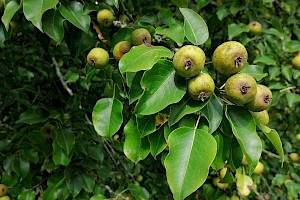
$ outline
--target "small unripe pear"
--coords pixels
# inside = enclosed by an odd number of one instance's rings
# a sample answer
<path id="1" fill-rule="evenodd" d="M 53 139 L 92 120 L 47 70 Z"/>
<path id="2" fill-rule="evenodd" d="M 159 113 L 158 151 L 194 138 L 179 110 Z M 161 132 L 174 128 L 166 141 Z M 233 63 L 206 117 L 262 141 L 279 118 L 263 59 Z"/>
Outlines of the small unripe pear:
<path id="1" fill-rule="evenodd" d="M 257 92 L 253 100 L 246 104 L 246 106 L 250 111 L 259 112 L 265 110 L 270 106 L 272 98 L 272 94 L 271 90 L 267 87 L 263 85 L 259 84 L 257 84 Z"/>
<path id="2" fill-rule="evenodd" d="M 220 183 L 221 180 L 220 177 L 216 177 L 214 178 L 213 179 L 213 184 L 219 188 L 219 189 L 223 189 L 224 190 L 228 188 L 229 184 L 227 183 Z"/>
<path id="3" fill-rule="evenodd" d="M 251 112 L 252 115 L 255 120 L 260 122 L 261 124 L 266 125 L 269 123 L 269 115 L 267 111 L 265 110 L 258 112 Z"/>
<path id="4" fill-rule="evenodd" d="M 0 200 L 10 200 L 10 197 L 8 196 L 2 196 L 4 197 L 0 197 Z"/>
<path id="5" fill-rule="evenodd" d="M 249 32 L 254 35 L 259 35 L 262 31 L 262 26 L 259 22 L 255 21 L 253 22 L 251 22 L 248 24 Z"/>
<path id="6" fill-rule="evenodd" d="M 292 64 L 294 68 L 300 70 L 300 55 L 295 56 L 292 60 Z"/>
<path id="7" fill-rule="evenodd" d="M 113 51 L 113 55 L 116 60 L 119 61 L 123 55 L 129 51 L 131 47 L 131 43 L 127 41 L 122 41 L 118 43 L 117 43 L 114 48 Z"/>
<path id="8" fill-rule="evenodd" d="M 291 160 L 296 162 L 297 161 L 299 160 L 299 154 L 295 153 L 290 153 L 289 156 Z"/>
<path id="9" fill-rule="evenodd" d="M 300 133 L 296 134 L 296 140 L 299 141 L 300 141 Z"/>
<path id="10" fill-rule="evenodd" d="M 114 15 L 113 14 L 110 10 L 106 9 L 101 9 L 103 10 L 98 11 L 97 16 L 97 20 L 99 24 L 105 27 L 108 27 L 112 25 L 114 19 Z"/>
<path id="11" fill-rule="evenodd" d="M 135 29 L 131 34 L 131 41 L 133 45 L 139 45 L 144 44 L 148 46 L 151 44 L 151 36 L 148 30 L 144 28 L 137 28 L 139 29 Z"/>
<path id="12" fill-rule="evenodd" d="M 201 73 L 197 75 L 197 76 L 190 79 L 189 78 L 188 85 L 188 93 L 191 97 L 192 99 L 200 101 L 204 101 L 210 97 L 213 94 L 215 86 L 214 80 L 212 78 L 209 74 L 203 73 L 201 71 Z"/>
<path id="13" fill-rule="evenodd" d="M 229 41 L 223 43 L 216 48 L 213 54 L 213 56 L 212 60 L 214 68 L 220 73 L 225 75 L 229 75 L 237 73 L 243 69 L 247 63 L 248 55 L 246 48 L 241 43 L 234 41 Z"/>
<path id="14" fill-rule="evenodd" d="M 5 196 L 8 191 L 8 189 L 6 185 L 2 184 L 0 184 L 0 197 L 1 197 Z"/>
<path id="15" fill-rule="evenodd" d="M 257 91 L 257 85 L 255 79 L 251 76 L 247 74 L 243 73 L 239 73 L 232 76 L 228 78 L 226 82 L 224 87 L 227 98 L 231 101 L 237 105 L 242 105 L 247 103 L 254 99 L 255 96 Z"/>
<path id="16" fill-rule="evenodd" d="M 205 60 L 206 59 L 205 54 L 202 49 L 196 46 L 190 45 L 186 45 L 179 49 L 175 54 L 173 58 L 173 65 L 176 71 L 180 76 L 188 78 L 189 77 L 193 77 L 200 73 L 203 69 L 204 68 Z"/>
<path id="17" fill-rule="evenodd" d="M 254 174 L 259 175 L 263 173 L 264 169 L 264 165 L 259 161 L 253 172 Z"/>
<path id="18" fill-rule="evenodd" d="M 104 67 L 108 64 L 109 60 L 109 55 L 107 51 L 101 48 L 97 47 L 95 48 L 94 48 L 88 53 L 87 58 L 88 64 L 96 68 L 100 68 Z"/>

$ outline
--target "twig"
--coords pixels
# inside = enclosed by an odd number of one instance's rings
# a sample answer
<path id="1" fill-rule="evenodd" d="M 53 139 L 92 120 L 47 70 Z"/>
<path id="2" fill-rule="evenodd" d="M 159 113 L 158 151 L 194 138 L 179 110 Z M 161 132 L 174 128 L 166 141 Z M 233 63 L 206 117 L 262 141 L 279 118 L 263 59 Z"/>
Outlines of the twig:
<path id="1" fill-rule="evenodd" d="M 284 92 L 288 90 L 295 89 L 297 87 L 295 86 L 291 86 L 280 90 L 279 92 Z"/>
<path id="2" fill-rule="evenodd" d="M 60 80 L 65 90 L 67 90 L 67 91 L 71 97 L 72 95 L 73 97 L 73 93 L 72 91 L 68 86 L 66 82 L 65 83 L 64 78 L 61 72 L 57 62 L 55 58 L 53 57 L 52 56 L 52 61 L 56 69 L 56 73 Z"/>
<path id="3" fill-rule="evenodd" d="M 255 193 L 257 196 L 259 200 L 264 200 L 264 197 L 260 195 L 256 190 Z"/>
<path id="4" fill-rule="evenodd" d="M 212 61 L 208 61 L 207 63 L 206 61 L 204 65 L 211 64 L 214 62 Z"/>
<path id="5" fill-rule="evenodd" d="M 132 22 L 136 22 L 135 21 L 130 14 L 124 4 L 122 0 L 120 1 L 118 2 L 120 2 L 124 12 L 127 17 L 129 17 Z"/>
<path id="6" fill-rule="evenodd" d="M 278 159 L 280 159 L 280 156 L 273 153 L 269 151 L 265 150 L 263 150 L 263 154 L 264 153 L 272 157 L 274 157 Z M 287 164 L 292 164 L 297 167 L 300 167 L 300 164 L 296 163 L 291 162 L 293 163 L 290 162 L 290 161 L 285 160 L 284 162 L 289 163 Z"/>

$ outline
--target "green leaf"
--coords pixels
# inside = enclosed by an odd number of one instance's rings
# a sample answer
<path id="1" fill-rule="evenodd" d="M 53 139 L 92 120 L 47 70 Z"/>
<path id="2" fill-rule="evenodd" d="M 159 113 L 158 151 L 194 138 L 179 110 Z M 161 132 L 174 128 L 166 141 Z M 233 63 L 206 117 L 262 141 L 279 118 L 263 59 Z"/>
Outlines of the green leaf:
<path id="1" fill-rule="evenodd" d="M 300 102 L 300 95 L 295 93 L 290 92 L 286 94 L 286 97 L 288 104 L 289 107 L 293 107 L 294 104 L 298 102 Z"/>
<path id="2" fill-rule="evenodd" d="M 65 176 L 67 178 L 66 180 L 66 184 L 68 189 L 72 194 L 73 197 L 75 197 L 79 194 L 83 187 L 83 179 L 81 175 L 76 173 L 74 176 L 74 173 L 70 170 L 65 170 Z M 69 173 L 71 174 L 66 174 L 66 173 L 70 172 Z"/>
<path id="3" fill-rule="evenodd" d="M 143 90 L 140 83 L 141 80 L 143 75 L 143 71 L 140 71 L 136 73 L 135 74 L 130 84 L 129 82 L 128 85 L 130 87 L 129 92 L 129 104 L 131 104 L 137 100 L 138 99 L 139 99 L 143 92 Z M 130 73 L 125 73 L 127 74 L 126 78 L 129 78 L 128 74 L 132 74 L 132 72 L 128 72 Z"/>
<path id="4" fill-rule="evenodd" d="M 232 131 L 237 140 L 241 147 L 247 159 L 249 168 L 249 172 L 251 175 L 258 162 L 262 152 L 262 145 L 261 140 L 257 134 L 256 131 L 256 125 L 254 120 L 250 112 L 246 109 L 241 107 L 233 106 L 227 106 L 227 109 L 225 113 L 226 117 L 231 125 Z"/>
<path id="5" fill-rule="evenodd" d="M 300 185 L 297 183 L 292 181 L 290 182 L 289 182 L 285 185 L 287 189 L 288 197 L 291 197 L 292 199 L 295 198 L 295 199 L 299 197 Z"/>
<path id="6" fill-rule="evenodd" d="M 287 52 L 295 52 L 300 51 L 300 41 L 296 40 L 291 40 L 287 42 L 286 42 L 284 47 L 286 48 L 284 50 Z"/>
<path id="7" fill-rule="evenodd" d="M 212 135 L 208 133 L 208 128 L 202 125 L 199 129 L 196 128 L 182 127 L 175 130 L 170 134 L 168 139 L 169 149 L 169 153 L 165 160 L 165 164 L 167 175 L 167 179 L 175 200 L 182 200 L 199 188 L 205 181 L 208 175 L 210 165 L 211 165 L 216 155 L 217 151 L 217 145 Z"/>
<path id="8" fill-rule="evenodd" d="M 250 75 L 256 79 L 256 81 L 259 81 L 265 77 L 269 75 L 266 73 L 264 73 L 264 67 L 257 65 L 248 65 L 239 73 L 245 73 Z"/>
<path id="9" fill-rule="evenodd" d="M 268 29 L 267 29 L 262 32 L 273 35 L 280 37 L 285 37 L 285 34 L 281 32 L 276 29 L 272 28 Z"/>
<path id="10" fill-rule="evenodd" d="M 233 23 L 233 24 L 228 25 L 228 36 L 229 40 L 231 40 L 235 37 L 240 35 L 241 34 L 245 32 L 249 32 L 249 29 L 246 24 L 240 23 L 242 24 L 237 24 Z"/>
<path id="11" fill-rule="evenodd" d="M 12 166 L 13 171 L 21 177 L 24 178 L 27 176 L 30 171 L 30 165 L 29 161 L 25 160 L 22 158 L 17 158 L 13 161 Z"/>
<path id="12" fill-rule="evenodd" d="M 156 64 L 153 68 L 145 73 L 141 81 L 142 88 L 145 90 L 138 102 L 135 109 L 136 112 L 142 115 L 150 115 L 160 111 L 167 107 L 169 105 L 178 102 L 184 96 L 186 88 L 185 81 L 180 81 L 179 77 L 175 75 L 175 70 L 172 63 L 169 61 L 162 60 Z"/>
<path id="13" fill-rule="evenodd" d="M 23 190 L 18 196 L 18 200 L 34 200 L 35 198 L 35 191 L 27 189 L 25 190 Z"/>
<path id="14" fill-rule="evenodd" d="M 59 9 L 60 12 L 63 17 L 65 18 L 75 26 L 85 32 L 88 32 L 90 26 L 91 20 L 90 16 L 86 14 L 87 15 L 84 15 L 83 10 L 83 5 L 80 3 L 76 1 L 66 4 L 62 4 Z"/>
<path id="15" fill-rule="evenodd" d="M 218 170 L 224 167 L 226 160 L 229 160 L 230 148 L 231 139 L 229 137 L 223 136 L 223 135 L 220 131 L 216 130 L 218 131 L 214 132 L 213 136 L 217 143 L 217 153 L 215 158 L 212 164 L 213 169 L 217 171 Z"/>
<path id="16" fill-rule="evenodd" d="M 230 144 L 229 143 L 230 151 L 230 156 L 228 162 L 232 169 L 235 170 L 236 170 L 241 166 L 243 158 L 243 151 L 237 140 L 238 139 L 232 138 Z"/>
<path id="17" fill-rule="evenodd" d="M 11 1 L 6 4 L 5 9 L 3 15 L 1 19 L 7 31 L 9 30 L 9 24 L 11 20 L 16 13 L 22 6 L 18 3 L 15 1 Z"/>
<path id="18" fill-rule="evenodd" d="M 41 22 L 43 14 L 48 10 L 55 7 L 58 2 L 58 0 L 38 0 L 40 1 L 32 0 L 23 0 L 23 11 L 25 16 L 27 20 L 32 22 L 39 30 L 43 32 L 42 27 L 42 22 Z"/>
<path id="19" fill-rule="evenodd" d="M 105 200 L 109 199 L 102 194 L 100 194 L 92 196 L 89 200 Z"/>
<path id="20" fill-rule="evenodd" d="M 165 28 L 159 27 L 156 28 L 156 34 L 159 34 L 164 36 L 176 42 L 178 46 L 182 46 L 183 42 L 184 42 L 184 38 L 185 36 L 183 27 L 179 24 L 178 23 L 174 23 L 169 26 L 169 28 Z"/>
<path id="21" fill-rule="evenodd" d="M 60 127 L 61 128 L 55 129 L 55 131 L 57 144 L 62 148 L 67 155 L 70 155 L 75 143 L 75 136 L 71 129 L 72 128 L 64 128 L 64 129 Z"/>
<path id="22" fill-rule="evenodd" d="M 131 118 L 127 124 L 125 125 L 124 130 L 125 138 L 124 147 L 123 151 L 127 158 L 136 163 L 146 158 L 150 151 L 148 142 L 147 138 L 143 139 L 142 141 L 141 136 L 141 135 L 137 128 L 137 126 L 134 118 Z"/>
<path id="23" fill-rule="evenodd" d="M 169 26 L 171 26 L 171 25 L 176 23 L 176 21 L 173 17 L 173 14 L 171 10 L 167 8 L 160 8 L 158 14 L 157 14 L 159 21 L 160 24 L 165 24 Z"/>
<path id="24" fill-rule="evenodd" d="M 143 70 L 147 70 L 152 68 L 154 64 L 156 64 L 159 59 L 163 57 L 172 57 L 174 53 L 165 47 L 160 46 L 148 47 L 144 45 L 138 45 L 140 46 L 136 46 L 132 47 L 130 51 L 123 56 L 119 62 L 119 68 L 121 73 L 123 74 L 126 72 L 135 72 Z"/>
<path id="25" fill-rule="evenodd" d="M 164 132 L 163 128 L 160 128 L 160 129 L 150 135 L 149 136 L 150 147 L 150 151 L 153 157 L 156 158 L 156 156 L 162 152 L 166 147 L 167 145 L 164 136 Z"/>
<path id="26" fill-rule="evenodd" d="M 184 17 L 184 24 L 185 34 L 187 38 L 192 44 L 196 45 L 200 45 L 206 42 L 209 36 L 208 28 L 207 25 L 201 16 L 192 10 L 188 8 L 179 8 L 180 11 Z"/>
<path id="27" fill-rule="evenodd" d="M 52 145 L 53 149 L 53 156 L 52 158 L 55 164 L 55 165 L 59 165 L 68 166 L 71 160 L 71 159 L 64 151 L 59 145 L 57 141 L 55 141 L 57 140 L 53 141 Z"/>
<path id="28" fill-rule="evenodd" d="M 46 12 L 43 17 L 43 23 L 42 27 L 44 32 L 52 39 L 58 43 L 59 43 L 63 40 L 64 36 L 64 32 L 63 23 L 65 20 L 57 10 L 51 10 L 47 12 Z"/>
<path id="29" fill-rule="evenodd" d="M 284 162 L 284 153 L 281 140 L 279 135 L 276 130 L 270 128 L 262 124 L 258 121 L 256 121 L 257 126 L 267 137 L 271 142 L 279 154 L 281 161 Z"/>
<path id="30" fill-rule="evenodd" d="M 201 112 L 207 120 L 209 124 L 209 133 L 212 133 L 217 130 L 221 123 L 223 118 L 223 104 L 219 98 L 214 94 L 213 94 L 209 101 L 206 105 L 201 111 Z"/>
<path id="31" fill-rule="evenodd" d="M 54 176 L 49 178 L 47 183 L 48 187 L 47 188 L 44 192 L 43 196 L 43 200 L 51 200 L 58 199 L 58 197 L 63 190 L 62 189 L 62 185 L 63 187 L 66 183 L 65 182 L 65 178 L 64 176 L 58 177 L 54 177 Z"/>
<path id="32" fill-rule="evenodd" d="M 220 6 L 222 7 L 218 8 L 217 13 L 216 13 L 219 20 L 221 21 L 225 18 L 230 14 L 229 10 L 226 8 L 225 7 L 225 6 Z"/>
<path id="33" fill-rule="evenodd" d="M 189 0 L 170 0 L 178 7 L 188 7 Z"/>
<path id="34" fill-rule="evenodd" d="M 290 83 L 292 80 L 293 74 L 293 70 L 292 67 L 288 66 L 282 66 L 281 68 L 282 74 Z"/>
<path id="35" fill-rule="evenodd" d="M 149 193 L 145 188 L 135 184 L 129 184 L 128 187 L 129 190 L 132 195 L 133 195 L 134 199 L 139 200 L 146 200 L 150 198 L 150 194 Z"/>
<path id="36" fill-rule="evenodd" d="M 116 133 L 119 129 L 123 121 L 123 117 L 122 113 L 123 107 L 122 103 L 117 99 L 113 98 L 104 98 L 99 100 L 98 100 L 93 110 L 92 114 L 92 118 L 94 126 L 95 129 L 98 134 L 105 137 L 110 137 Z"/>
<path id="37" fill-rule="evenodd" d="M 83 183 L 82 187 L 88 192 L 93 192 L 93 190 L 95 186 L 95 181 L 93 177 L 89 175 L 85 174 L 82 175 Z"/>
<path id="38" fill-rule="evenodd" d="M 276 60 L 269 56 L 265 55 L 264 56 L 260 55 L 258 56 L 257 56 L 253 63 L 257 64 L 258 63 L 262 63 L 268 65 L 276 65 Z"/>
<path id="39" fill-rule="evenodd" d="M 187 96 L 186 96 L 177 103 L 170 106 L 170 113 L 169 115 L 170 117 L 168 121 L 169 126 L 171 126 L 178 122 L 181 118 L 188 114 L 194 113 L 200 110 L 206 105 L 209 100 L 205 101 L 206 102 L 198 101 L 194 100 Z"/>
<path id="40" fill-rule="evenodd" d="M 23 123 L 31 125 L 47 121 L 48 117 L 48 113 L 41 107 L 37 106 L 33 106 L 24 112 L 20 114 L 19 118 L 20 119 L 15 122 L 18 124 Z"/>
<path id="41" fill-rule="evenodd" d="M 141 134 L 141 137 L 147 136 L 148 135 L 154 132 L 155 132 L 156 128 L 156 123 L 155 116 L 153 115 L 148 115 L 142 116 L 144 115 L 139 115 L 136 117 L 136 121 L 138 129 Z"/>

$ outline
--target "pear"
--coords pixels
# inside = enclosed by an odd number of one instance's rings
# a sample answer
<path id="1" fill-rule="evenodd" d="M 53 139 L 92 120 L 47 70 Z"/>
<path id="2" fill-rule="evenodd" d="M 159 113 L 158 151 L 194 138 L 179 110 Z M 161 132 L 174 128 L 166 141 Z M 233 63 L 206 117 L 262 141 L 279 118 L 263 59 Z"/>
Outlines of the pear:
<path id="1" fill-rule="evenodd" d="M 292 64 L 294 68 L 300 70 L 300 55 L 295 56 L 292 60 Z"/>
<path id="2" fill-rule="evenodd" d="M 8 196 L 2 196 L 4 197 L 0 197 L 0 200 L 10 200 L 10 197 Z"/>
<path id="3" fill-rule="evenodd" d="M 255 79 L 251 76 L 247 74 L 243 73 L 239 73 L 232 76 L 228 78 L 225 84 L 225 92 L 228 99 L 237 105 L 243 105 L 249 102 L 254 99 L 255 96 L 257 91 L 257 85 Z"/>
<path id="4" fill-rule="evenodd" d="M 258 112 L 251 112 L 252 115 L 254 119 L 264 125 L 267 125 L 269 122 L 269 115 L 267 111 L 265 110 Z"/>
<path id="5" fill-rule="evenodd" d="M 259 112 L 265 110 L 270 106 L 272 98 L 272 94 L 271 90 L 267 87 L 263 85 L 259 84 L 257 86 L 257 92 L 254 99 L 250 101 L 250 102 L 246 104 L 246 106 L 250 111 Z"/>
<path id="6" fill-rule="evenodd" d="M 108 52 L 104 49 L 97 47 L 95 48 L 94 48 L 88 53 L 87 58 L 88 64 L 96 68 L 100 68 L 104 67 L 108 64 L 109 60 L 109 56 Z"/>
<path id="7" fill-rule="evenodd" d="M 253 172 L 254 174 L 259 175 L 263 173 L 264 169 L 264 165 L 259 161 Z"/>
<path id="8" fill-rule="evenodd" d="M 5 196 L 8 191 L 8 189 L 6 185 L 2 184 L 0 184 L 0 197 L 1 197 Z"/>
<path id="9" fill-rule="evenodd" d="M 123 55 L 129 51 L 131 47 L 131 43 L 127 41 L 122 41 L 118 43 L 117 43 L 113 49 L 113 55 L 115 59 L 115 60 L 119 61 Z"/>
<path id="10" fill-rule="evenodd" d="M 139 29 L 135 29 L 131 34 L 131 41 L 133 45 L 137 45 L 146 44 L 144 45 L 149 46 L 151 43 L 151 36 L 148 30 L 144 28 L 137 28 Z"/>
<path id="11" fill-rule="evenodd" d="M 214 68 L 220 73 L 224 75 L 229 75 L 237 73 L 243 69 L 247 63 L 248 55 L 246 48 L 241 43 L 234 41 L 229 41 L 223 43 L 216 48 L 213 54 L 213 56 L 212 60 Z"/>
<path id="12" fill-rule="evenodd" d="M 262 26 L 259 22 L 255 21 L 251 22 L 248 24 L 248 27 L 250 34 L 255 35 L 259 35 L 262 31 Z"/>
<path id="13" fill-rule="evenodd" d="M 188 85 L 188 93 L 191 97 L 192 99 L 200 101 L 204 101 L 210 97 L 213 93 L 214 91 L 215 85 L 214 81 L 210 75 L 205 73 L 201 73 L 197 75 L 197 76 L 190 79 L 189 78 Z"/>
<path id="14" fill-rule="evenodd" d="M 106 27 L 110 27 L 112 24 L 114 19 L 114 15 L 113 14 L 110 10 L 106 9 L 101 9 L 103 10 L 98 11 L 97 16 L 97 20 L 100 25 Z"/>
<path id="15" fill-rule="evenodd" d="M 200 73 L 204 68 L 205 60 L 206 59 L 205 54 L 202 49 L 196 46 L 190 45 L 186 45 L 179 49 L 175 54 L 173 58 L 173 65 L 176 71 L 180 76 L 188 78 L 189 77 L 193 77 Z"/>

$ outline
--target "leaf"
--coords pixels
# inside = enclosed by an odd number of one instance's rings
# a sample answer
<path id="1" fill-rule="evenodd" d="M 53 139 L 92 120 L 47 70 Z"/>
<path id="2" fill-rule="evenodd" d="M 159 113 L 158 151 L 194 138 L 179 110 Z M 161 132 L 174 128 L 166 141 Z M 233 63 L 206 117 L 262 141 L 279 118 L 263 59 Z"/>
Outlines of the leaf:
<path id="1" fill-rule="evenodd" d="M 150 152 L 149 147 L 149 143 L 148 145 L 145 139 L 147 139 L 146 137 L 143 141 L 141 138 L 141 135 L 137 128 L 137 126 L 134 118 L 131 118 L 124 128 L 125 139 L 123 151 L 127 158 L 136 163 L 137 163 L 141 160 L 145 159 L 149 153 Z"/>
<path id="2" fill-rule="evenodd" d="M 82 175 L 83 183 L 82 187 L 88 192 L 93 192 L 93 190 L 95 186 L 95 181 L 93 177 L 89 175 L 85 174 Z"/>
<path id="3" fill-rule="evenodd" d="M 58 197 L 62 191 L 62 186 L 66 184 L 65 181 L 66 178 L 62 176 L 63 177 L 51 177 L 49 178 L 47 183 L 48 187 L 47 188 L 44 192 L 43 196 L 43 200 L 49 200 L 58 199 Z"/>
<path id="4" fill-rule="evenodd" d="M 237 140 L 241 147 L 243 152 L 245 155 L 247 159 L 249 168 L 249 172 L 251 175 L 258 162 L 262 152 L 262 144 L 260 139 L 256 132 L 256 125 L 254 120 L 250 112 L 244 108 L 235 106 L 227 106 L 227 109 L 225 113 L 226 117 L 231 125 L 232 131 Z"/>
<path id="5" fill-rule="evenodd" d="M 165 28 L 159 27 L 156 28 L 156 34 L 159 34 L 164 36 L 176 42 L 178 46 L 182 46 L 183 42 L 184 42 L 184 38 L 185 36 L 183 27 L 179 24 L 178 23 L 174 23 L 169 26 L 169 28 Z"/>
<path id="6" fill-rule="evenodd" d="M 18 200 L 34 200 L 35 198 L 35 191 L 27 189 L 23 190 L 18 196 Z"/>
<path id="7" fill-rule="evenodd" d="M 130 86 L 129 93 L 129 104 L 131 104 L 137 100 L 138 100 L 141 95 L 142 95 L 143 91 L 143 90 L 140 83 L 141 80 L 143 75 L 143 71 L 136 72 L 132 80 L 130 85 L 128 84 L 129 88 Z M 131 72 L 128 72 L 126 77 L 128 77 L 128 74 L 131 74 Z"/>
<path id="8" fill-rule="evenodd" d="M 229 144 L 230 150 L 230 155 L 229 160 L 228 162 L 233 170 L 237 170 L 241 165 L 242 164 L 243 156 L 244 155 L 241 147 L 238 142 L 236 138 L 232 138 L 231 141 L 230 146 Z"/>
<path id="9" fill-rule="evenodd" d="M 220 131 L 216 130 L 218 131 L 214 132 L 213 136 L 217 143 L 217 153 L 215 158 L 212 164 L 213 169 L 217 171 L 218 170 L 219 170 L 223 167 L 224 167 L 226 160 L 230 159 L 229 158 L 230 150 L 230 146 L 231 140 L 229 137 L 223 136 L 223 135 Z"/>
<path id="10" fill-rule="evenodd" d="M 216 155 L 217 151 L 217 145 L 212 135 L 208 133 L 208 127 L 202 126 L 198 129 L 197 128 L 182 127 L 175 130 L 170 134 L 168 139 L 169 149 L 169 153 L 165 160 L 165 164 L 167 175 L 167 179 L 175 200 L 179 200 L 183 199 L 192 193 L 200 187 L 205 181 L 208 175 L 210 165 L 211 165 Z"/>
<path id="11" fill-rule="evenodd" d="M 90 26 L 91 20 L 90 16 L 88 15 L 83 13 L 83 5 L 80 3 L 76 1 L 66 4 L 62 4 L 59 9 L 60 12 L 63 17 L 65 18 L 75 26 L 85 32 L 88 32 Z"/>
<path id="12" fill-rule="evenodd" d="M 67 177 L 66 182 L 67 187 L 70 192 L 71 192 L 73 197 L 75 197 L 79 194 L 83 187 L 83 179 L 81 175 L 79 174 L 74 175 L 73 173 L 72 173 L 68 175 L 64 175 Z"/>
<path id="13" fill-rule="evenodd" d="M 142 115 L 150 115 L 160 111 L 167 107 L 169 105 L 178 102 L 183 97 L 186 92 L 186 85 L 185 81 L 180 81 L 179 77 L 175 76 L 175 69 L 170 61 L 162 60 L 156 64 L 151 70 L 145 72 L 143 77 L 141 81 L 142 88 L 145 90 L 143 94 L 139 100 L 135 108 L 136 112 Z"/>
<path id="14" fill-rule="evenodd" d="M 287 42 L 286 42 L 284 47 L 286 48 L 284 50 L 287 52 L 295 52 L 300 51 L 300 42 L 297 40 L 291 40 Z"/>
<path id="15" fill-rule="evenodd" d="M 256 81 L 259 81 L 265 77 L 269 75 L 266 73 L 264 73 L 264 67 L 257 65 L 248 65 L 239 73 L 245 73 L 250 75 L 256 79 Z"/>
<path id="16" fill-rule="evenodd" d="M 139 200 L 146 200 L 150 198 L 150 194 L 149 193 L 145 188 L 135 184 L 129 184 L 128 187 L 129 190 L 132 195 L 133 195 L 134 199 Z"/>
<path id="17" fill-rule="evenodd" d="M 37 106 L 33 106 L 24 112 L 20 114 L 19 118 L 20 119 L 15 122 L 18 124 L 23 123 L 31 125 L 47 121 L 48 117 L 48 113 L 41 107 Z"/>
<path id="18" fill-rule="evenodd" d="M 122 113 L 123 107 L 122 103 L 117 99 L 113 98 L 105 98 L 98 100 L 93 110 L 92 114 L 92 118 L 94 126 L 95 129 L 98 134 L 105 137 L 110 137 L 116 133 L 119 129 L 120 128 L 123 121 L 123 117 Z"/>
<path id="19" fill-rule="evenodd" d="M 100 194 L 92 196 L 89 200 L 106 200 L 109 198 L 106 198 L 103 194 Z"/>
<path id="20" fill-rule="evenodd" d="M 57 141 L 55 141 L 57 140 L 53 141 L 52 145 L 53 149 L 53 158 L 52 156 L 53 162 L 56 164 L 54 165 L 59 165 L 68 166 L 71 160 L 71 159 L 63 150 L 59 145 Z"/>
<path id="21" fill-rule="evenodd" d="M 152 68 L 154 64 L 156 64 L 159 59 L 163 57 L 172 57 L 174 53 L 165 47 L 160 46 L 148 47 L 144 45 L 138 45 L 140 46 L 135 46 L 131 48 L 131 50 L 124 55 L 119 62 L 119 68 L 121 73 L 123 74 L 126 72 L 135 72 L 143 70 L 147 70 Z"/>
<path id="22" fill-rule="evenodd" d="M 17 158 L 13 161 L 12 166 L 12 168 L 14 172 L 24 179 L 28 174 L 30 171 L 30 165 L 29 161 L 25 160 L 22 158 Z"/>
<path id="23" fill-rule="evenodd" d="M 162 152 L 166 147 L 167 145 L 164 136 L 164 132 L 163 128 L 160 128 L 160 129 L 150 135 L 149 136 L 150 147 L 150 151 L 153 157 L 156 158 L 156 156 Z"/>
<path id="24" fill-rule="evenodd" d="M 57 10 L 51 10 L 47 12 L 46 12 L 43 17 L 43 23 L 42 27 L 44 32 L 52 39 L 58 43 L 59 43 L 63 40 L 64 36 L 64 32 L 63 23 L 65 20 Z"/>
<path id="25" fill-rule="evenodd" d="M 55 129 L 56 139 L 58 145 L 65 151 L 67 155 L 70 155 L 73 148 L 75 144 L 75 136 L 71 129 L 72 128 L 66 128 L 62 129 L 61 126 L 59 129 Z"/>
<path id="26" fill-rule="evenodd" d="M 267 137 L 273 145 L 279 154 L 280 158 L 283 164 L 284 160 L 284 153 L 281 140 L 279 135 L 276 130 L 270 128 L 262 124 L 258 121 L 256 121 L 257 126 Z"/>
<path id="27" fill-rule="evenodd" d="M 215 94 L 213 94 L 209 101 L 206 105 L 201 111 L 201 112 L 207 120 L 209 124 L 209 133 L 212 133 L 217 130 L 221 123 L 223 118 L 223 104 Z"/>
<path id="28" fill-rule="evenodd" d="M 294 73 L 293 74 L 293 70 L 292 67 L 287 66 L 283 66 L 281 67 L 282 75 L 290 82 L 292 82 L 292 78 Z"/>
<path id="29" fill-rule="evenodd" d="M 200 45 L 206 42 L 209 36 L 208 28 L 206 23 L 205 22 L 202 17 L 192 10 L 188 8 L 179 8 L 180 11 L 184 17 L 184 24 L 185 34 L 187 38 L 192 44 L 196 45 Z"/>
<path id="30" fill-rule="evenodd" d="M 141 116 L 143 115 L 138 115 L 136 119 L 137 126 L 140 133 L 141 133 L 141 137 L 144 137 L 154 132 L 155 132 L 156 128 L 156 123 L 155 116 L 153 115 L 149 115 Z"/>
<path id="31" fill-rule="evenodd" d="M 289 92 L 290 93 L 286 93 L 286 97 L 287 101 L 289 107 L 293 107 L 294 104 L 298 102 L 300 102 L 300 95 L 295 93 Z"/>
<path id="32" fill-rule="evenodd" d="M 188 4 L 189 0 L 170 0 L 178 7 L 188 7 Z"/>
<path id="33" fill-rule="evenodd" d="M 268 65 L 276 65 L 276 60 L 269 56 L 265 55 L 263 56 L 260 55 L 252 62 L 256 64 L 258 63 L 262 63 Z"/>
<path id="34" fill-rule="evenodd" d="M 23 11 L 25 16 L 27 20 L 32 22 L 39 30 L 43 32 L 42 27 L 42 22 L 41 22 L 43 14 L 48 10 L 55 7 L 58 2 L 58 0 L 38 0 L 40 1 L 32 0 L 23 0 Z"/>
<path id="35" fill-rule="evenodd" d="M 11 20 L 16 13 L 22 6 L 18 3 L 15 1 L 11 1 L 6 4 L 5 9 L 3 15 L 1 19 L 7 31 L 9 30 L 9 24 Z"/>
<path id="36" fill-rule="evenodd" d="M 233 23 L 233 24 L 228 25 L 228 36 L 229 40 L 231 40 L 235 37 L 240 35 L 241 34 L 245 32 L 249 32 L 249 29 L 247 25 L 242 23 L 241 24 L 237 24 Z"/>
<path id="37" fill-rule="evenodd" d="M 171 105 L 170 109 L 170 113 L 169 115 L 170 117 L 168 121 L 169 126 L 171 126 L 178 122 L 181 118 L 188 114 L 194 113 L 202 109 L 209 101 L 210 100 L 204 101 L 206 102 L 198 101 L 194 100 L 187 96 L 182 99 L 178 103 Z"/>

